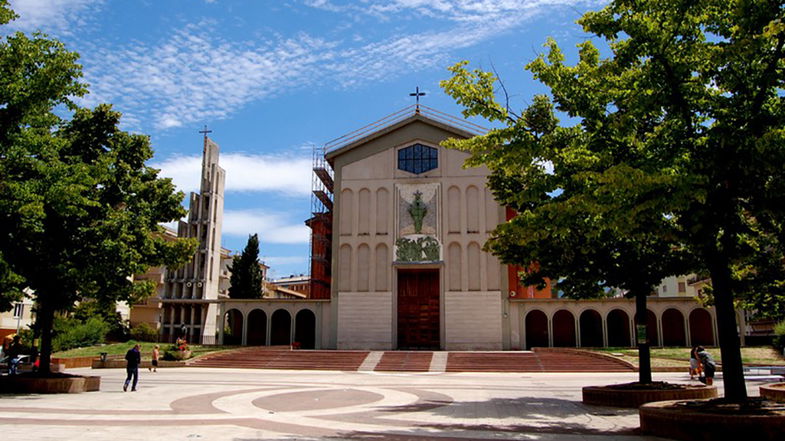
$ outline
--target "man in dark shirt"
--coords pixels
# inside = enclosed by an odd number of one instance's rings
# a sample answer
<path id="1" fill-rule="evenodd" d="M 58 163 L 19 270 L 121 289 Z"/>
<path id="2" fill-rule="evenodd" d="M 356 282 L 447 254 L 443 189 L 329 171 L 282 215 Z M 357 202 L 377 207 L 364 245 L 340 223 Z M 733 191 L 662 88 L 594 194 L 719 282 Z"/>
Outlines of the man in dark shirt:
<path id="1" fill-rule="evenodd" d="M 127 361 L 127 376 L 122 390 L 127 391 L 128 386 L 133 378 L 132 391 L 136 391 L 136 388 L 138 380 L 138 368 L 141 362 L 140 344 L 137 344 L 125 354 L 125 358 Z"/>

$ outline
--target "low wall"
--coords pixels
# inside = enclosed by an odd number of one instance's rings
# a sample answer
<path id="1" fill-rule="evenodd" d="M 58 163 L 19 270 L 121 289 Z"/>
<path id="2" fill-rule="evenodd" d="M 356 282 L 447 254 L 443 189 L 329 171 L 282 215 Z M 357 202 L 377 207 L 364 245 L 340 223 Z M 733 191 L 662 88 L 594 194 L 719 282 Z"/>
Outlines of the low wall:
<path id="1" fill-rule="evenodd" d="M 78 368 L 85 367 L 91 367 L 93 359 L 94 361 L 98 357 L 94 357 L 79 357 L 59 358 L 51 357 L 51 364 L 53 365 L 57 364 L 62 365 L 64 369 Z"/>
<path id="2" fill-rule="evenodd" d="M 126 368 L 127 362 L 122 359 L 107 359 L 107 361 L 103 362 L 99 359 L 93 359 L 91 365 L 92 369 L 115 368 Z M 171 361 L 159 360 L 158 368 L 182 367 L 186 367 L 186 361 Z M 152 366 L 150 361 L 142 361 L 140 365 L 140 369 L 149 368 Z"/>

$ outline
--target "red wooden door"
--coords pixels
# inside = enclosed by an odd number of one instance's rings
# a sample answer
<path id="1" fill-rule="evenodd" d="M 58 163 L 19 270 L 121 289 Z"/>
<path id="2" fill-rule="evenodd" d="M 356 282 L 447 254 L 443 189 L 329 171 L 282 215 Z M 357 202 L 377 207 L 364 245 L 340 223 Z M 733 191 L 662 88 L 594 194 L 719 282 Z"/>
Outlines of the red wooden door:
<path id="1" fill-rule="evenodd" d="M 410 270 L 398 270 L 398 302 L 397 306 L 398 314 L 398 349 L 439 349 L 440 345 L 439 273 L 439 269 Z"/>

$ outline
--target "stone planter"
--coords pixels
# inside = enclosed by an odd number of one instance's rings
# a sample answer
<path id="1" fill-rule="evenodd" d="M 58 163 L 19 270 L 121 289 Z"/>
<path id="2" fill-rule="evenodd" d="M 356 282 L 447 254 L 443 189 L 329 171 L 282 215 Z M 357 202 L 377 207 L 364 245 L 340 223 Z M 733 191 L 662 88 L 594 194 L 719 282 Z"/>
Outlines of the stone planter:
<path id="1" fill-rule="evenodd" d="M 83 376 L 65 375 L 54 377 L 38 377 L 26 375 L 17 375 L 0 377 L 0 393 L 34 393 L 38 394 L 61 393 L 77 393 L 95 391 L 100 389 L 100 376 Z"/>
<path id="2" fill-rule="evenodd" d="M 609 386 L 588 386 L 583 388 L 583 403 L 586 404 L 630 408 L 637 408 L 646 403 L 669 400 L 704 399 L 718 397 L 716 386 L 687 386 L 683 388 L 665 389 L 638 389 L 617 387 L 622 385 L 611 385 Z"/>
<path id="3" fill-rule="evenodd" d="M 774 401 L 781 402 L 785 402 L 785 383 L 776 383 L 760 386 L 760 396 L 767 399 Z"/>
<path id="4" fill-rule="evenodd" d="M 682 401 L 666 401 L 644 404 L 639 409 L 641 430 L 644 434 L 689 441 L 698 440 L 705 441 L 730 440 L 781 441 L 785 432 L 785 411 L 775 411 L 765 414 L 761 412 L 735 412 L 731 409 L 720 411 L 710 411 L 691 407 Z"/>

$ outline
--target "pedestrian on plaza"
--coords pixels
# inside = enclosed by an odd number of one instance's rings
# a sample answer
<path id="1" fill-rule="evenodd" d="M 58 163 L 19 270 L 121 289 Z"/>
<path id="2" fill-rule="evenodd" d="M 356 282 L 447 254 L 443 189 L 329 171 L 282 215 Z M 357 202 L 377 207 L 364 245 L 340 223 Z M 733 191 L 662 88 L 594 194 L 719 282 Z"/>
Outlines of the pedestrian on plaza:
<path id="1" fill-rule="evenodd" d="M 699 377 L 699 381 L 707 385 L 712 385 L 716 369 L 716 364 L 713 358 L 701 345 L 696 348 L 696 353 L 701 363 L 703 370 L 704 376 Z"/>
<path id="2" fill-rule="evenodd" d="M 159 357 L 159 345 L 155 345 L 151 356 L 151 367 L 147 369 L 153 372 L 157 372 L 158 363 Z"/>
<path id="3" fill-rule="evenodd" d="M 699 379 L 702 375 L 703 369 L 702 371 L 701 363 L 697 355 L 697 346 L 694 346 L 690 352 L 690 365 L 689 372 L 691 380 L 694 380 L 696 375 Z"/>
<path id="4" fill-rule="evenodd" d="M 141 362 L 140 344 L 135 344 L 133 348 L 126 353 L 125 358 L 127 361 L 127 377 L 124 383 L 123 392 L 127 391 L 129 384 L 133 379 L 131 391 L 136 391 L 136 388 L 138 380 L 138 368 Z"/>

